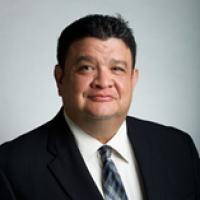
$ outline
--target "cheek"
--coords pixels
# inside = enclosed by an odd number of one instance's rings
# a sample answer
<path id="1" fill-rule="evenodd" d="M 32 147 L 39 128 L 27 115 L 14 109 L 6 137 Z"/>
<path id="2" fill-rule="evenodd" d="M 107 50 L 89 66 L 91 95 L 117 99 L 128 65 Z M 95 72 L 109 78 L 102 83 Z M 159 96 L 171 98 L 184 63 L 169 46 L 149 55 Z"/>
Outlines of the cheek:
<path id="1" fill-rule="evenodd" d="M 116 86 L 118 91 L 121 95 L 122 98 L 126 96 L 127 99 L 127 96 L 130 96 L 132 92 L 132 84 L 131 80 L 128 80 L 131 78 L 127 79 L 129 78 L 126 78 L 118 80 Z"/>
<path id="2" fill-rule="evenodd" d="M 90 81 L 91 83 L 90 79 L 89 79 L 85 77 L 81 77 L 77 76 L 79 77 L 74 77 L 73 81 L 72 79 L 70 86 L 71 84 L 71 90 L 73 94 L 74 92 L 74 95 L 78 95 L 78 96 L 82 95 L 86 92 L 87 92 L 90 86 Z"/>

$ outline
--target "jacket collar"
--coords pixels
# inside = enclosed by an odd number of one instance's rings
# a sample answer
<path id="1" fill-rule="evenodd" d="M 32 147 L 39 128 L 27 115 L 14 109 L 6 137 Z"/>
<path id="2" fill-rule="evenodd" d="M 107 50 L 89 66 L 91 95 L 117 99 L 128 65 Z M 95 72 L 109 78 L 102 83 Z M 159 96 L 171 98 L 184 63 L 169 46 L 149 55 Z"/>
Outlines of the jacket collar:
<path id="1" fill-rule="evenodd" d="M 69 196 L 73 199 L 88 199 L 103 200 L 102 196 L 98 190 L 96 185 L 93 180 L 85 164 L 77 146 L 74 138 L 67 124 L 64 119 L 62 109 L 58 114 L 52 121 L 49 128 L 50 131 L 48 139 L 47 149 L 51 153 L 53 157 L 52 161 L 48 165 L 49 169 L 58 182 L 62 187 L 68 196 Z"/>
<path id="2" fill-rule="evenodd" d="M 161 161 L 163 160 L 161 150 L 163 148 L 159 147 L 159 140 L 155 133 L 158 133 L 162 131 L 160 126 L 131 117 L 127 117 L 127 123 L 128 135 L 134 151 L 139 168 L 140 173 L 143 187 L 144 199 L 152 200 L 159 199 L 165 199 L 169 194 L 165 192 L 170 191 L 168 183 L 169 182 L 167 174 L 167 169 L 165 163 Z M 166 191 L 166 186 L 168 189 Z"/>

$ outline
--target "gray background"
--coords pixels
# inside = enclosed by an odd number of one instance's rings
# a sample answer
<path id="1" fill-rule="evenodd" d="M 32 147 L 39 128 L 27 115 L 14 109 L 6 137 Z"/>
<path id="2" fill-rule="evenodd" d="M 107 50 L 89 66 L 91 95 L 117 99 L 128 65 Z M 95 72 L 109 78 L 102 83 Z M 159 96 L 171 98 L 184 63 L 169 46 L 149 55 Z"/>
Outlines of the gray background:
<path id="1" fill-rule="evenodd" d="M 200 81 L 199 77 L 200 73 L 199 63 L 200 51 L 200 11 L 200 0 L 125 0 L 121 1 L 111 0 L 75 0 L 71 1 L 65 0 L 39 0 L 35 1 L 31 0 L 0 0 L 0 7 L 0 117 L 0 143 L 14 138 L 23 133 L 36 127 L 50 119 L 56 114 L 60 107 L 61 103 L 60 98 L 57 96 L 56 87 L 53 76 L 53 69 L 56 62 L 56 44 L 58 36 L 63 28 L 74 20 L 87 14 L 95 13 L 112 14 L 121 13 L 129 22 L 134 31 L 138 46 L 137 66 L 140 71 L 140 79 L 134 97 L 134 101 L 130 111 L 130 115 L 134 115 L 140 118 L 156 121 L 163 124 L 174 126 L 187 132 L 191 135 L 199 151 L 200 149 L 199 125 L 200 121 L 200 109 L 198 104 L 200 101 Z"/>

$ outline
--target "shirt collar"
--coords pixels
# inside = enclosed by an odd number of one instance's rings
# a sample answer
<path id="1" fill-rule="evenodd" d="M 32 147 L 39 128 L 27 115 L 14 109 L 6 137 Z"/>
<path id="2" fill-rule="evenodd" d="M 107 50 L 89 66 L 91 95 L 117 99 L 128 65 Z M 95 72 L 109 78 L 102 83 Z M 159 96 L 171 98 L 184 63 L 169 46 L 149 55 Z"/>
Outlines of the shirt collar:
<path id="1" fill-rule="evenodd" d="M 81 153 L 82 154 L 83 154 L 86 159 L 90 159 L 92 156 L 96 155 L 99 148 L 104 145 L 99 141 L 95 138 L 85 132 L 72 121 L 67 115 L 64 110 L 64 115 L 65 119 L 69 126 L 75 138 L 77 144 Z M 131 149 L 127 134 L 127 132 L 126 121 L 124 121 L 119 129 L 115 135 L 108 141 L 106 145 L 108 145 L 112 147 L 114 151 L 113 152 L 115 155 L 121 157 L 124 161 L 129 162 L 131 158 Z"/>
<path id="2" fill-rule="evenodd" d="M 130 144 L 128 139 L 127 132 L 126 121 L 124 121 L 115 135 L 108 141 L 107 145 L 111 146 L 113 149 L 115 154 L 123 159 L 127 162 L 129 162 L 131 158 L 130 159 L 131 154 L 130 149 Z"/>

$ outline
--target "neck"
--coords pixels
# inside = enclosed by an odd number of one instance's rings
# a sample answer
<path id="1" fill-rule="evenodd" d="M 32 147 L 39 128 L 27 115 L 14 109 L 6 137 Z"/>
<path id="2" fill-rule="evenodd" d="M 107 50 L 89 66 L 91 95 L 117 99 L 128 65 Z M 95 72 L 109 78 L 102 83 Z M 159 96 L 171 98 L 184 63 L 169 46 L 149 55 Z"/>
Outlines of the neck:
<path id="1" fill-rule="evenodd" d="M 90 123 L 84 124 L 80 127 L 87 133 L 94 137 L 102 143 L 104 144 L 106 143 L 116 134 L 123 122 L 123 120 L 111 119 L 113 120 L 95 120 L 88 122 Z"/>
<path id="2" fill-rule="evenodd" d="M 92 118 L 90 117 L 81 119 L 73 118 L 73 116 L 68 115 L 73 122 L 77 125 L 84 131 L 88 134 L 100 141 L 103 144 L 107 143 L 117 132 L 125 119 L 125 117 L 115 117 L 108 119 L 98 119 Z"/>

